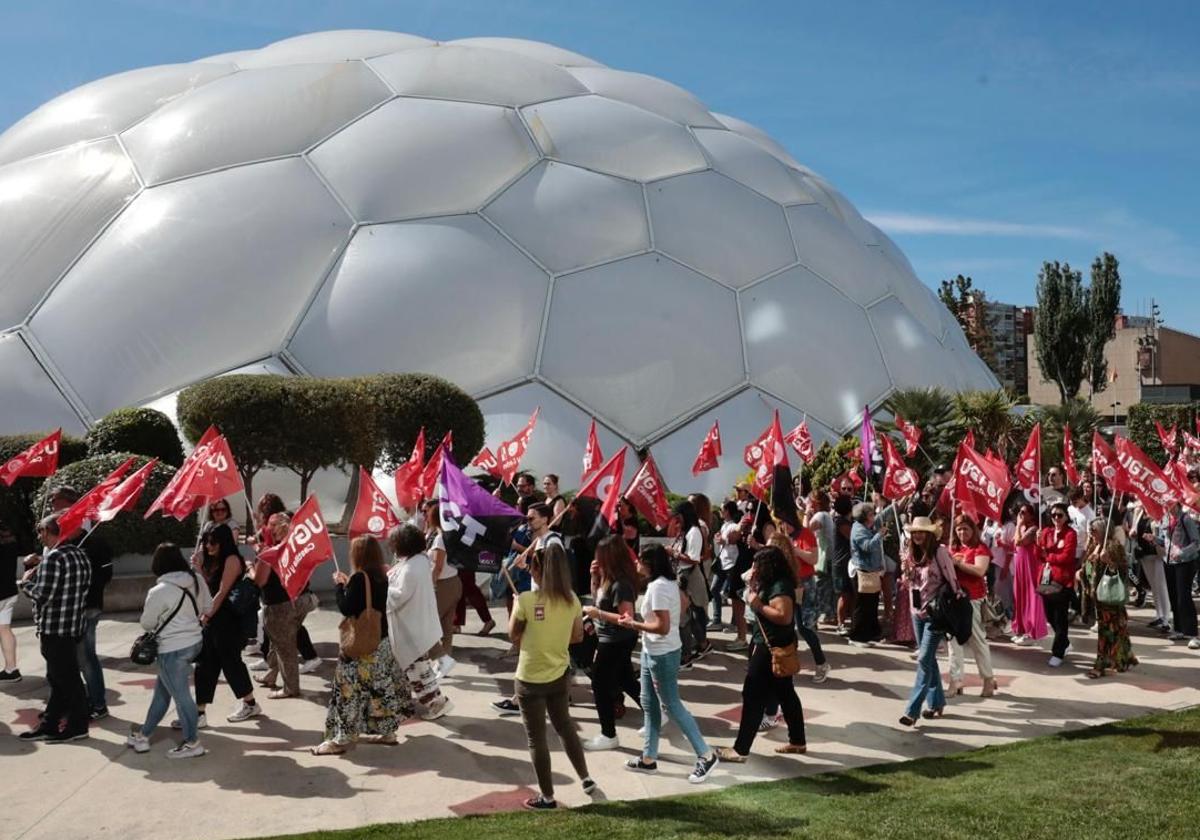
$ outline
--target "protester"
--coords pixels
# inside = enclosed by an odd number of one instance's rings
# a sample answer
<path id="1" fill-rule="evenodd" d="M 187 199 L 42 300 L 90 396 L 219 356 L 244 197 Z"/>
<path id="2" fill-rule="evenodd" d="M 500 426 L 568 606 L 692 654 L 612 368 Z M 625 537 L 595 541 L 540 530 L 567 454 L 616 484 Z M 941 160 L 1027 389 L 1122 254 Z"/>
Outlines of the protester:
<path id="1" fill-rule="evenodd" d="M 452 703 L 440 690 L 438 675 L 428 654 L 440 641 L 441 633 L 432 573 L 432 564 L 425 552 L 425 537 L 419 529 L 412 525 L 394 527 L 388 537 L 388 545 L 396 560 L 388 573 L 387 618 L 388 637 L 398 669 L 404 673 L 410 685 L 413 698 L 420 707 L 420 716 L 427 720 L 437 719 L 449 712 Z"/>
<path id="2" fill-rule="evenodd" d="M 972 634 L 967 644 L 970 648 L 983 684 L 981 697 L 994 696 L 997 686 L 993 671 L 989 646 L 982 616 L 983 603 L 987 597 L 986 575 L 992 558 L 991 551 L 980 541 L 980 530 L 975 520 L 967 514 L 959 514 L 955 520 L 955 539 L 950 550 L 959 586 L 970 598 L 972 610 Z M 965 668 L 964 647 L 955 639 L 951 637 L 948 641 L 949 651 L 949 672 L 950 682 L 947 691 L 951 697 L 962 693 Z"/>
<path id="3" fill-rule="evenodd" d="M 736 502 L 728 499 L 721 507 L 722 525 L 713 539 L 717 548 L 717 561 L 714 565 L 710 595 L 713 606 L 713 618 L 709 629 L 719 630 L 724 626 L 722 622 L 722 607 L 725 599 L 730 600 L 732 624 L 736 626 L 738 622 L 737 608 L 733 599 L 735 570 L 737 565 L 741 535 L 739 524 L 740 514 Z"/>
<path id="4" fill-rule="evenodd" d="M 299 678 L 300 673 L 296 640 L 305 619 L 313 607 L 312 598 L 307 594 L 300 594 L 295 600 L 291 599 L 273 568 L 265 562 L 259 561 L 254 564 L 252 579 L 260 587 L 264 609 L 264 629 L 271 646 L 267 655 L 268 670 L 257 682 L 269 690 L 268 698 L 274 699 L 299 697 L 301 693 Z M 267 526 L 277 543 L 285 539 L 292 520 L 286 513 L 272 514 Z M 276 676 L 282 679 L 282 688 L 276 685 Z"/>
<path id="5" fill-rule="evenodd" d="M 1125 600 L 1127 593 L 1124 581 L 1128 571 L 1127 556 L 1121 543 L 1103 519 L 1095 519 L 1090 525 L 1090 540 L 1086 555 L 1093 570 L 1092 591 L 1097 595 L 1097 652 L 1095 661 L 1087 676 L 1093 679 L 1103 677 L 1108 670 L 1123 672 L 1139 663 L 1133 653 L 1129 634 Z M 1118 600 L 1112 603 L 1104 598 L 1106 591 L 1112 591 Z"/>
<path id="6" fill-rule="evenodd" d="M 1131 510 L 1130 536 L 1133 546 L 1133 556 L 1139 563 L 1147 584 L 1152 593 L 1156 617 L 1149 623 L 1150 627 L 1166 634 L 1171 633 L 1171 603 L 1162 556 L 1158 544 L 1154 519 L 1147 514 L 1141 500 L 1134 500 Z M 1144 591 L 1146 587 L 1142 587 L 1142 600 L 1144 600 Z"/>
<path id="7" fill-rule="evenodd" d="M 1091 629 L 1095 622 L 1095 611 L 1090 589 L 1090 577 L 1084 571 L 1084 552 L 1089 539 L 1089 526 L 1095 515 L 1081 486 L 1077 485 L 1068 489 L 1068 516 L 1072 527 L 1076 533 L 1076 581 L 1073 590 L 1072 607 L 1085 628 Z"/>
<path id="8" fill-rule="evenodd" d="M 832 560 L 836 528 L 833 517 L 829 514 L 830 502 L 828 493 L 819 489 L 815 489 L 810 492 L 807 503 L 807 526 L 816 537 L 818 558 L 815 567 L 815 582 L 820 621 L 826 623 L 836 623 L 836 613 L 832 575 Z"/>
<path id="9" fill-rule="evenodd" d="M 0 683 L 15 683 L 23 680 L 18 666 L 17 649 L 17 639 L 11 628 L 13 614 L 18 597 L 17 572 L 19 557 L 19 548 L 17 538 L 5 522 L 0 521 L 0 653 L 3 659 L 4 670 L 0 670 Z"/>
<path id="10" fill-rule="evenodd" d="M 801 525 L 796 517 L 780 516 L 779 525 L 787 546 L 784 556 L 789 556 L 789 564 L 795 579 L 794 599 L 795 603 L 793 613 L 796 633 L 803 639 L 813 655 L 814 665 L 813 682 L 825 683 L 830 669 L 817 632 L 818 602 L 815 581 L 814 565 L 817 560 L 817 545 L 813 532 Z"/>
<path id="11" fill-rule="evenodd" d="M 370 605 L 379 615 L 379 640 L 373 652 L 353 659 L 343 652 L 339 657 L 335 670 L 323 741 L 311 750 L 314 755 L 335 755 L 344 753 L 354 743 L 365 740 L 382 744 L 396 744 L 396 732 L 402 722 L 413 714 L 411 690 L 392 653 L 387 614 L 389 584 L 381 546 L 372 536 L 360 536 L 351 541 L 349 555 L 350 575 L 340 571 L 333 572 L 338 609 L 344 617 L 358 618 Z"/>
<path id="12" fill-rule="evenodd" d="M 241 542 L 241 535 L 240 526 L 232 517 L 230 503 L 225 499 L 219 499 L 210 503 L 207 508 L 207 520 L 215 524 L 224 524 L 229 526 L 234 536 L 235 542 Z"/>
<path id="13" fill-rule="evenodd" d="M 618 501 L 617 512 L 617 524 L 618 532 L 622 537 L 635 558 L 640 548 L 640 531 L 637 511 L 629 500 L 622 496 Z"/>
<path id="14" fill-rule="evenodd" d="M 637 589 L 637 573 L 635 563 L 621 537 L 612 534 L 599 543 L 592 566 L 591 595 L 595 606 L 584 607 L 584 614 L 596 623 L 597 649 L 591 668 L 591 685 L 601 728 L 600 734 L 583 743 L 584 749 L 591 750 L 616 749 L 619 745 L 615 724 L 615 711 L 625 693 L 636 703 L 640 702 L 640 687 L 631 665 L 632 652 L 637 640 L 637 631 L 620 625 L 621 616 L 633 616 Z"/>
<path id="15" fill-rule="evenodd" d="M 678 631 L 682 601 L 670 555 L 661 545 L 650 545 L 643 549 L 639 557 L 639 574 L 648 581 L 640 611 L 645 620 L 639 621 L 630 616 L 621 616 L 620 625 L 643 632 L 641 660 L 641 704 L 646 721 L 643 748 L 640 757 L 627 761 L 626 768 L 634 772 L 656 773 L 660 731 L 663 721 L 662 708 L 680 728 L 696 753 L 697 762 L 688 780 L 693 783 L 703 782 L 718 764 L 716 753 L 711 750 L 701 734 L 694 718 L 681 701 L 677 683 L 682 645 Z"/>
<path id="16" fill-rule="evenodd" d="M 905 530 L 909 537 L 902 561 L 902 571 L 911 581 L 910 595 L 915 637 L 918 645 L 916 674 L 905 711 L 899 720 L 901 726 L 912 727 L 920 715 L 929 719 L 941 717 L 947 704 L 936 654 L 945 635 L 943 628 L 935 628 L 930 619 L 929 608 L 947 588 L 956 593 L 960 592 L 957 575 L 947 548 L 939 542 L 941 529 L 927 517 L 915 516 Z"/>
<path id="17" fill-rule="evenodd" d="M 837 599 L 836 608 L 836 617 L 839 635 L 847 635 L 850 630 L 851 619 L 856 597 L 855 582 L 849 573 L 852 554 L 851 543 L 853 502 L 849 497 L 838 495 L 834 502 L 834 537 L 832 563 L 832 586 Z"/>
<path id="18" fill-rule="evenodd" d="M 60 539 L 58 515 L 54 514 L 40 521 L 37 531 L 39 539 L 49 551 L 39 564 L 25 572 L 20 586 L 34 606 L 41 654 L 46 663 L 46 679 L 49 689 L 49 696 L 42 719 L 36 727 L 19 735 L 20 740 L 62 743 L 88 738 L 88 703 L 77 660 L 77 647 L 85 631 L 85 604 L 92 571 L 91 561 L 81 548 Z"/>
<path id="19" fill-rule="evenodd" d="M 481 622 L 481 627 L 477 635 L 485 637 L 491 634 L 496 624 L 491 615 L 487 598 L 480 589 L 474 571 L 466 569 L 459 569 L 457 573 L 462 587 L 462 593 L 455 607 L 454 624 L 454 632 L 460 632 L 465 625 L 467 607 L 474 609 Z"/>
<path id="20" fill-rule="evenodd" d="M 535 484 L 533 476 L 528 473 L 521 472 L 515 476 L 515 482 L 514 486 L 517 494 L 517 508 L 523 513 L 527 513 L 529 506 L 538 501 L 535 488 Z"/>
<path id="21" fill-rule="evenodd" d="M 510 638 L 520 650 L 516 674 L 516 692 L 540 794 L 525 801 L 525 807 L 536 810 L 556 809 L 548 743 L 546 737 L 545 722 L 547 715 L 580 779 L 585 794 L 592 795 L 597 792 L 597 785 L 589 776 L 584 750 L 569 712 L 568 645 L 582 640 L 583 631 L 579 601 L 573 591 L 567 556 L 561 545 L 553 544 L 534 552 L 531 572 L 538 589 L 520 595 L 509 623 Z"/>
<path id="22" fill-rule="evenodd" d="M 1018 645 L 1029 645 L 1044 638 L 1047 633 L 1047 623 L 1043 603 L 1037 592 L 1039 568 L 1037 541 L 1039 528 L 1036 511 L 1030 503 L 1024 503 L 1019 506 L 1014 537 L 1013 582 L 1013 599 L 1012 642 Z"/>
<path id="23" fill-rule="evenodd" d="M 152 699 L 142 726 L 132 726 L 125 744 L 139 754 L 150 751 L 150 738 L 173 702 L 182 728 L 182 741 L 168 750 L 166 754 L 169 759 L 197 758 L 207 752 L 198 737 L 198 710 L 192 695 L 190 684 L 193 663 L 202 649 L 203 633 L 200 616 L 212 604 L 209 592 L 176 544 L 163 543 L 156 548 L 150 567 L 157 581 L 147 594 L 140 619 L 142 629 L 156 634 L 157 652 L 155 660 L 157 675 Z"/>
<path id="24" fill-rule="evenodd" d="M 673 539 L 666 550 L 676 566 L 678 584 L 685 597 L 680 630 L 683 653 L 683 666 L 686 667 L 712 650 L 712 644 L 707 639 L 707 610 L 708 588 L 703 567 L 704 537 L 694 505 L 688 501 L 681 501 L 674 508 L 668 528 L 668 535 Z"/>
<path id="25" fill-rule="evenodd" d="M 558 520 L 563 516 L 567 506 L 566 498 L 559 492 L 559 478 L 556 474 L 547 474 L 543 476 L 542 489 L 545 499 L 545 503 L 550 510 L 550 520 Z"/>
<path id="26" fill-rule="evenodd" d="M 1068 636 L 1070 606 L 1075 573 L 1076 535 L 1069 522 L 1068 507 L 1063 501 L 1052 505 L 1050 515 L 1052 525 L 1042 529 L 1038 539 L 1038 547 L 1043 565 L 1040 570 L 1038 590 L 1042 597 L 1047 620 L 1054 631 L 1051 655 L 1048 663 L 1052 668 L 1061 666 L 1070 647 Z"/>
<path id="27" fill-rule="evenodd" d="M 795 691 L 792 674 L 776 675 L 773 669 L 773 648 L 790 648 L 794 657 L 797 638 L 794 622 L 796 580 L 783 552 L 773 545 L 756 552 L 746 597 L 748 607 L 754 615 L 750 654 L 743 686 L 741 720 L 736 740 L 732 748 L 721 748 L 716 752 L 720 760 L 736 763 L 745 762 L 759 728 L 758 724 L 768 703 L 773 700 L 778 702 L 788 726 L 788 743 L 775 748 L 776 753 L 799 754 L 807 752 L 802 705 Z"/>
<path id="28" fill-rule="evenodd" d="M 1172 607 L 1172 632 L 1169 637 L 1172 641 L 1188 641 L 1189 649 L 1200 649 L 1200 640 L 1197 636 L 1197 614 L 1194 599 L 1193 586 L 1196 576 L 1197 557 L 1200 553 L 1200 527 L 1190 513 L 1184 510 L 1179 502 L 1175 500 L 1167 511 L 1162 524 L 1162 535 L 1164 550 L 1164 563 L 1168 592 Z"/>
<path id="29" fill-rule="evenodd" d="M 229 596 L 235 585 L 245 575 L 245 564 L 238 550 L 229 526 L 209 524 L 204 531 L 198 569 L 204 578 L 212 600 L 210 606 L 201 613 L 201 622 L 205 628 L 203 645 L 195 674 L 195 687 L 200 729 L 207 727 L 206 708 L 214 698 L 218 677 L 223 674 L 239 705 L 225 718 L 230 722 L 240 722 L 260 715 L 263 711 L 256 701 L 249 673 L 240 655 L 246 636 Z M 178 720 L 172 723 L 172 728 L 181 728 L 182 722 Z"/>
<path id="30" fill-rule="evenodd" d="M 442 679 L 450 675 L 457 662 L 450 656 L 453 643 L 455 610 L 462 593 L 462 583 L 458 575 L 458 569 L 449 562 L 441 528 L 438 502 L 426 501 L 424 509 L 427 551 L 432 563 L 432 573 L 439 620 L 442 631 L 440 641 L 431 655 L 435 659 Z"/>
<path id="31" fill-rule="evenodd" d="M 882 584 L 881 579 L 884 565 L 882 552 L 883 530 L 885 523 L 877 531 L 874 506 L 868 503 L 862 502 L 854 506 L 852 512 L 853 524 L 850 540 L 851 550 L 850 573 L 855 582 L 856 593 L 852 624 L 848 636 L 851 643 L 873 645 L 883 636 L 878 615 L 878 609 Z"/>

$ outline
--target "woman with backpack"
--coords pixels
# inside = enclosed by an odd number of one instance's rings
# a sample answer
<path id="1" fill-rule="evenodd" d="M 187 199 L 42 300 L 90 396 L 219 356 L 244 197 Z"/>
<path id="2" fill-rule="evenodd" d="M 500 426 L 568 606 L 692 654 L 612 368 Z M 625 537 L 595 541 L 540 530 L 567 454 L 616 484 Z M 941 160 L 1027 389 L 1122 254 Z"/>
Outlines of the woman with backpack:
<path id="1" fill-rule="evenodd" d="M 183 741 L 167 751 L 167 757 L 173 759 L 197 757 L 206 753 L 198 738 L 198 711 L 189 686 L 193 662 L 201 652 L 203 637 L 200 615 L 212 605 L 209 592 L 176 545 L 164 542 L 158 546 L 153 556 L 151 570 L 158 580 L 147 594 L 140 621 L 145 630 L 155 633 L 157 644 L 157 675 L 152 700 L 142 725 L 132 727 L 125 744 L 139 754 L 150 751 L 150 738 L 174 700 L 182 731 Z"/>
<path id="2" fill-rule="evenodd" d="M 350 575 L 340 571 L 333 572 L 338 609 L 355 627 L 355 641 L 370 652 L 342 650 L 335 670 L 323 741 L 311 750 L 314 755 L 342 755 L 355 741 L 368 740 L 373 743 L 395 744 L 397 727 L 414 712 L 408 681 L 398 667 L 392 651 L 387 620 L 387 609 L 389 582 L 382 549 L 374 537 L 362 536 L 351 541 L 349 556 Z M 343 643 L 348 634 L 343 626 Z"/>
<path id="3" fill-rule="evenodd" d="M 931 620 L 931 608 L 947 589 L 956 594 L 960 592 L 955 569 L 947 548 L 939 542 L 942 529 L 927 517 L 917 516 L 904 529 L 908 536 L 907 545 L 902 552 L 902 572 L 910 580 L 909 596 L 918 651 L 915 679 L 904 714 L 898 720 L 902 726 L 913 727 L 919 717 L 936 718 L 943 716 L 946 700 L 936 654 L 946 634 L 944 627 L 935 627 Z M 922 712 L 922 705 L 929 707 Z"/>

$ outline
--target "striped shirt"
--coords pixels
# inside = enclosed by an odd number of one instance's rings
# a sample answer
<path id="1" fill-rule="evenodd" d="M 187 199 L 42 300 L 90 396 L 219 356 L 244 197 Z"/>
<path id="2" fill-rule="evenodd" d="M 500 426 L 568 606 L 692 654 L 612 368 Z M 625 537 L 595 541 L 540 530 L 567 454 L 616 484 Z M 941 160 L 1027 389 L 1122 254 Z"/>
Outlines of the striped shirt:
<path id="1" fill-rule="evenodd" d="M 65 544 L 52 550 L 41 562 L 30 580 L 23 582 L 22 588 L 33 603 L 36 614 L 37 633 L 41 636 L 79 637 L 83 634 L 85 605 L 92 572 L 90 560 L 84 550 L 75 545 Z"/>

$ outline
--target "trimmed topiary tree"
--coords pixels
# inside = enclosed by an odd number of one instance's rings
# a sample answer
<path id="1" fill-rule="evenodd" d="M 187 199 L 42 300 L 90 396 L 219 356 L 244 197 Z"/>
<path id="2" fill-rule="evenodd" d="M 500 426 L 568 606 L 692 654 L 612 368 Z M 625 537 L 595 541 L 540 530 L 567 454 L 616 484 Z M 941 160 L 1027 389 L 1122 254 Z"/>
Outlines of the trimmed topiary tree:
<path id="1" fill-rule="evenodd" d="M 0 519 L 10 527 L 17 538 L 20 551 L 33 551 L 38 548 L 35 527 L 40 508 L 33 510 L 35 495 L 44 482 L 44 478 L 19 478 L 9 488 L 0 481 Z M 0 436 L 0 463 L 4 463 L 47 436 L 49 431 L 35 433 Z M 59 455 L 59 468 L 87 457 L 88 446 L 85 440 L 64 434 L 61 440 Z"/>
<path id="2" fill-rule="evenodd" d="M 286 433 L 281 435 L 277 453 L 270 459 L 273 463 L 291 470 L 299 476 L 301 499 L 307 499 L 309 483 L 317 471 L 329 467 L 360 463 L 368 466 L 373 459 L 370 418 L 371 410 L 358 405 L 348 380 L 322 379 L 307 377 L 287 377 L 283 381 L 282 428 Z"/>
<path id="3" fill-rule="evenodd" d="M 460 465 L 468 464 L 483 446 L 485 435 L 484 419 L 476 401 L 464 391 L 446 380 L 427 374 L 404 373 L 400 374 L 380 374 L 355 380 L 355 386 L 375 410 L 375 433 L 379 454 L 378 464 L 389 472 L 408 459 L 420 428 L 426 428 L 426 457 L 431 455 L 447 431 L 453 429 L 453 459 Z"/>
<path id="4" fill-rule="evenodd" d="M 91 456 L 121 452 L 129 452 L 157 458 L 163 463 L 177 467 L 182 464 L 184 455 L 177 431 L 170 418 L 161 412 L 148 408 L 122 408 L 111 412 L 99 421 L 87 434 L 88 452 Z"/>
<path id="5" fill-rule="evenodd" d="M 111 522 L 100 524 L 101 533 L 112 548 L 115 556 L 126 554 L 150 554 L 161 542 L 173 542 L 181 546 L 186 554 L 195 542 L 197 531 L 196 518 L 190 517 L 183 522 L 156 514 L 147 520 L 143 518 L 145 511 L 164 488 L 176 469 L 160 462 L 150 473 L 143 493 L 132 510 L 120 513 Z M 83 493 L 94 487 L 108 474 L 132 455 L 137 459 L 129 474 L 146 464 L 150 459 L 133 453 L 122 452 L 93 456 L 68 465 L 46 480 L 34 498 L 30 513 L 34 515 L 40 512 L 48 495 L 58 487 L 70 486 Z"/>

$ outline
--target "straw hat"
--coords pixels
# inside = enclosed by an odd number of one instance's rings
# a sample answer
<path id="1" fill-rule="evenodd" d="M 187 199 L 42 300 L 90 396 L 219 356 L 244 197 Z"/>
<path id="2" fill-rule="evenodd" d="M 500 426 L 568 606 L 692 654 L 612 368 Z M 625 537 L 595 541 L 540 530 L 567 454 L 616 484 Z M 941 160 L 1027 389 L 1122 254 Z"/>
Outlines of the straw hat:
<path id="1" fill-rule="evenodd" d="M 939 538 L 941 534 L 941 526 L 933 523 L 928 517 L 919 516 L 914 518 L 910 524 L 906 525 L 904 529 L 906 533 L 911 534 L 915 532 L 923 532 L 931 534 L 936 538 Z"/>

